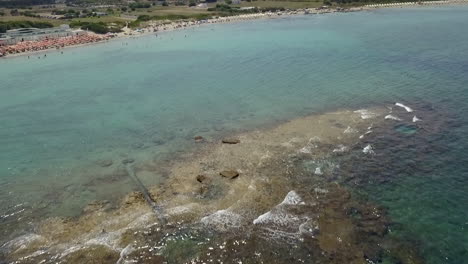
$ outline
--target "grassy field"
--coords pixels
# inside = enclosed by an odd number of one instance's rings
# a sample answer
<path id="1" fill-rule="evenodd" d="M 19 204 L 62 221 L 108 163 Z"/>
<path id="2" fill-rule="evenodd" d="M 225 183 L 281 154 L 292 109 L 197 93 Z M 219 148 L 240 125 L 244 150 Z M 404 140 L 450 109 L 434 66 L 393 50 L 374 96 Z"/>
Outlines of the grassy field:
<path id="1" fill-rule="evenodd" d="M 190 15 L 203 14 L 210 13 L 205 9 L 196 8 L 184 6 L 170 6 L 166 7 L 162 6 L 151 7 L 153 8 L 143 9 L 138 9 L 130 14 L 135 15 L 149 15 L 153 16 L 158 15 L 168 15 L 172 14 L 183 15 Z"/>
<path id="2" fill-rule="evenodd" d="M 3 22 L 12 21 L 25 21 L 44 22 L 48 22 L 56 26 L 63 24 L 68 24 L 68 22 L 64 20 L 48 19 L 44 18 L 40 18 L 21 16 L 0 16 L 0 21 L 5 21 Z"/>
<path id="3" fill-rule="evenodd" d="M 278 8 L 282 7 L 288 9 L 314 8 L 316 7 L 323 6 L 323 1 L 273 1 L 270 0 L 266 1 L 260 1 L 244 2 L 244 1 L 239 5 L 234 5 L 232 6 L 249 7 L 270 8 L 274 7 Z"/>
<path id="4" fill-rule="evenodd" d="M 60 20 L 63 21 L 68 21 L 66 22 L 75 21 L 88 22 L 95 23 L 102 22 L 107 23 L 124 22 L 129 21 L 133 21 L 133 19 L 125 18 L 126 17 L 112 16 L 104 16 L 102 17 L 92 17 L 78 18 L 74 18 L 70 20 Z"/>

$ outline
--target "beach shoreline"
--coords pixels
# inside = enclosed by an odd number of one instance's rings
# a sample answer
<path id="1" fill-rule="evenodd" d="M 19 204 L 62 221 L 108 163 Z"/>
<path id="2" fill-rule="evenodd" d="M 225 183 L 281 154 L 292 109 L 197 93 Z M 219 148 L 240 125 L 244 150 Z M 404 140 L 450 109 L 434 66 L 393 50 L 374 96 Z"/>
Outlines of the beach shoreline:
<path id="1" fill-rule="evenodd" d="M 365 5 L 360 7 L 342 8 L 308 8 L 297 10 L 292 10 L 273 12 L 246 14 L 222 17 L 214 17 L 210 19 L 194 21 L 187 21 L 183 20 L 177 21 L 173 21 L 169 23 L 162 23 L 159 21 L 149 21 L 145 27 L 137 29 L 130 29 L 125 27 L 121 33 L 117 33 L 102 35 L 103 40 L 61 47 L 59 50 L 66 48 L 74 48 L 81 47 L 93 44 L 99 44 L 108 42 L 110 40 L 120 40 L 128 38 L 133 38 L 178 30 L 182 30 L 205 25 L 216 24 L 235 23 L 254 20 L 282 18 L 286 16 L 309 15 L 313 15 L 333 13 L 354 12 L 368 11 L 385 8 L 408 8 L 434 6 L 447 5 L 457 5 L 468 4 L 468 0 L 449 0 L 447 1 L 406 2 L 397 3 Z M 55 47 L 45 48 L 46 49 L 13 53 L 7 53 L 0 57 L 0 59 L 4 59 L 13 58 L 21 56 L 30 56 L 36 54 L 44 54 L 58 48 Z"/>
<path id="2" fill-rule="evenodd" d="M 85 43 L 81 43 L 76 45 L 69 45 L 61 47 L 58 49 L 54 46 L 38 50 L 28 51 L 24 51 L 13 53 L 7 53 L 0 57 L 0 59 L 5 59 L 23 56 L 30 56 L 36 54 L 44 54 L 56 50 L 61 50 L 67 48 L 73 48 L 96 44 L 105 43 L 111 40 L 121 40 L 130 38 L 134 38 L 156 34 L 188 29 L 206 25 L 218 24 L 235 23 L 254 20 L 269 19 L 273 19 L 290 16 L 304 15 L 323 14 L 341 12 L 350 12 L 363 11 L 363 8 L 351 8 L 346 10 L 334 9 L 306 9 L 299 11 L 284 11 L 261 13 L 234 15 L 236 16 L 218 17 L 204 20 L 192 21 L 188 21 L 182 20 L 169 23 L 161 23 L 154 21 L 148 21 L 149 24 L 140 29 L 134 29 L 124 28 L 122 33 L 117 33 L 102 35 L 102 40 Z M 97 34 L 91 33 L 86 33 L 92 36 Z M 58 38 L 59 41 L 62 38 Z"/>

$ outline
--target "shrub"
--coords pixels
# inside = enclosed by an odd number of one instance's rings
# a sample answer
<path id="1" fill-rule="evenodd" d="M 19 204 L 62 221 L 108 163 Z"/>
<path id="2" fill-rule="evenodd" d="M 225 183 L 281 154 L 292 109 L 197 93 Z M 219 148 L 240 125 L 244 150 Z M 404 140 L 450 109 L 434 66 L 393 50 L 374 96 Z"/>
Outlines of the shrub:
<path id="1" fill-rule="evenodd" d="M 77 21 L 79 22 L 74 22 L 70 23 L 70 26 L 73 27 L 79 27 L 84 30 L 89 30 L 94 32 L 98 34 L 105 34 L 109 32 L 111 32 L 105 23 L 101 22 L 96 23 L 90 22 L 83 22 Z"/>
<path id="2" fill-rule="evenodd" d="M 149 3 L 135 2 L 137 3 L 131 3 L 129 6 L 132 10 L 138 8 L 150 8 L 151 6 L 151 4 Z"/>
<path id="3" fill-rule="evenodd" d="M 147 21 L 151 20 L 151 17 L 148 15 L 142 15 L 138 16 L 137 20 L 142 21 Z"/>

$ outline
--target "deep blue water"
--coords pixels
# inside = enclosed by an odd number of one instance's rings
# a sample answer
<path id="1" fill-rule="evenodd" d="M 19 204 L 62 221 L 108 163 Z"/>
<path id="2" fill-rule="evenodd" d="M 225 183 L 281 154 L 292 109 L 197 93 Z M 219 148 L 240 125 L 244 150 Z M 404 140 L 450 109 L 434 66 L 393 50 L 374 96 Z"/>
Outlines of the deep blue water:
<path id="1" fill-rule="evenodd" d="M 97 174 L 106 174 L 94 161 L 101 159 L 112 159 L 116 163 L 129 156 L 142 160 L 162 158 L 177 151 L 189 149 L 193 144 L 193 136 L 201 134 L 207 137 L 270 124 L 305 114 L 341 108 L 353 108 L 398 101 L 429 104 L 445 118 L 452 120 L 429 140 L 417 139 L 412 147 L 395 151 L 401 156 L 390 159 L 396 165 L 388 167 L 398 175 L 389 182 L 365 186 L 365 193 L 373 200 L 385 206 L 396 225 L 392 234 L 416 242 L 427 263 L 468 263 L 468 153 L 468 114 L 468 6 L 446 6 L 408 9 L 388 9 L 365 12 L 292 17 L 241 23 L 208 26 L 135 39 L 119 40 L 93 46 L 65 50 L 64 55 L 51 51 L 45 59 L 22 57 L 0 60 L 0 192 L 2 216 L 26 208 L 19 214 L 47 210 L 47 214 L 74 215 L 90 200 L 116 198 L 134 188 L 130 181 L 123 179 L 104 185 L 89 184 Z M 401 169 L 417 151 L 426 151 L 423 160 L 430 169 L 416 169 L 406 173 Z M 426 148 L 418 149 L 418 143 L 441 148 L 433 152 Z M 147 184 L 158 183 L 157 178 L 143 179 Z"/>

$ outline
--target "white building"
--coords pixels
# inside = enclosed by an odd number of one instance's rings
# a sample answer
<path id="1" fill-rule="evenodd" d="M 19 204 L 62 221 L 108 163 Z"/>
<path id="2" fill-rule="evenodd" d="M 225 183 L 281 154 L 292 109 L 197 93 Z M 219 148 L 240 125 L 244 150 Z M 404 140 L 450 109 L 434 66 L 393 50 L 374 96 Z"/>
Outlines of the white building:
<path id="1" fill-rule="evenodd" d="M 58 27 L 41 29 L 35 28 L 22 28 L 9 30 L 5 33 L 0 35 L 0 46 L 8 45 L 12 45 L 24 41 L 34 41 L 41 40 L 47 38 L 56 38 L 77 35 L 78 33 L 70 29 L 69 25 L 62 25 Z"/>

